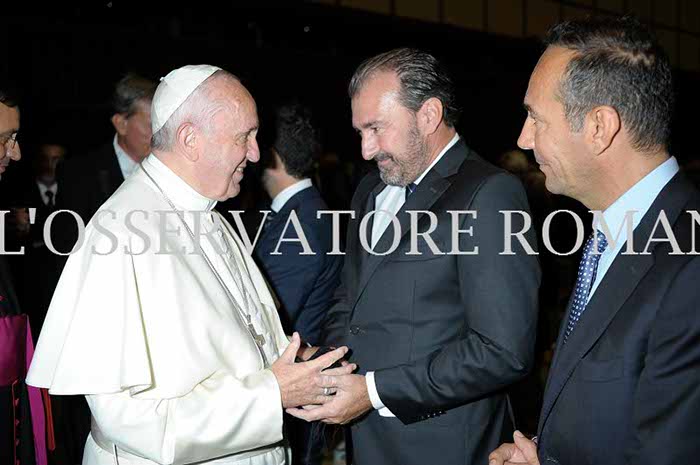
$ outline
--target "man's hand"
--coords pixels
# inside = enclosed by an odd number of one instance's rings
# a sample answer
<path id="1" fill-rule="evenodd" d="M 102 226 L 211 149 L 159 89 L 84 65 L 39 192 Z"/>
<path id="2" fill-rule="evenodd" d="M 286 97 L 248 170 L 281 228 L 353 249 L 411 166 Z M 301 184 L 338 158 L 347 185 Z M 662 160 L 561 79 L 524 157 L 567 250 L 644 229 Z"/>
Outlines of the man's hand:
<path id="1" fill-rule="evenodd" d="M 348 351 L 347 347 L 341 347 L 325 354 L 310 362 L 295 363 L 295 357 L 299 350 L 301 343 L 299 335 L 295 332 L 288 347 L 277 361 L 272 364 L 271 369 L 277 380 L 281 394 L 283 408 L 287 408 L 310 404 L 322 404 L 329 401 L 331 397 L 325 394 L 329 392 L 324 383 L 328 384 L 327 378 L 334 376 L 350 374 L 357 368 L 355 364 L 347 364 L 342 367 L 330 370 L 321 375 L 321 371 L 325 369 L 343 357 Z"/>
<path id="2" fill-rule="evenodd" d="M 505 465 L 518 464 L 539 465 L 540 463 L 537 454 L 537 447 L 535 443 L 527 438 L 519 431 L 515 431 L 513 436 L 515 443 L 507 443 L 503 444 L 489 455 L 489 465 Z"/>
<path id="3" fill-rule="evenodd" d="M 322 377 L 322 382 L 321 386 L 335 390 L 336 394 L 330 397 L 322 406 L 310 409 L 306 408 L 292 408 L 286 410 L 288 414 L 307 421 L 321 420 L 325 423 L 338 424 L 345 424 L 362 415 L 373 408 L 368 394 L 365 376 L 351 374 L 338 376 L 333 374 Z"/>

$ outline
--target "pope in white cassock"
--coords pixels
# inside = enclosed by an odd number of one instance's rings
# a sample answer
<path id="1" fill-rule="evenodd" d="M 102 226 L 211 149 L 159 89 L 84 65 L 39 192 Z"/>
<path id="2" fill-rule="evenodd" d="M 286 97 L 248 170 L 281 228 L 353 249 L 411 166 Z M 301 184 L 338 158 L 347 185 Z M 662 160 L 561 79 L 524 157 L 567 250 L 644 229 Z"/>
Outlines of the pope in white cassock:
<path id="1" fill-rule="evenodd" d="M 256 138 L 258 120 L 254 99 L 236 77 L 211 65 L 180 67 L 162 79 L 152 103 L 153 152 L 102 207 L 86 227 L 83 245 L 68 261 L 54 295 L 27 379 L 29 385 L 48 388 L 51 394 L 85 394 L 92 413 L 92 428 L 85 447 L 83 464 L 185 464 L 189 463 L 284 464 L 282 413 L 284 408 L 327 402 L 333 375 L 351 373 L 353 364 L 319 373 L 344 355 L 347 349 L 342 347 L 309 362 L 294 363 L 295 355 L 306 360 L 315 348 L 301 349 L 298 334 L 289 339 L 283 332 L 273 300 L 258 269 L 230 226 L 213 208 L 217 201 L 237 195 L 246 163 L 259 160 Z"/>

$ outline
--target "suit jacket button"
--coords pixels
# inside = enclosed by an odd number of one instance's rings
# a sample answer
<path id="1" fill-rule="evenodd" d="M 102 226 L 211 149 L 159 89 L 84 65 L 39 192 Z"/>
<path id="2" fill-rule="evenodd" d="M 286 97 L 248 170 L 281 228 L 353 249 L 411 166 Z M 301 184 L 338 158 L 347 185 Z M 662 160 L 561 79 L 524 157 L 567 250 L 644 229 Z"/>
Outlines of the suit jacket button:
<path id="1" fill-rule="evenodd" d="M 352 325 L 350 328 L 350 333 L 354 335 L 356 335 L 360 333 L 360 327 L 355 325 Z"/>

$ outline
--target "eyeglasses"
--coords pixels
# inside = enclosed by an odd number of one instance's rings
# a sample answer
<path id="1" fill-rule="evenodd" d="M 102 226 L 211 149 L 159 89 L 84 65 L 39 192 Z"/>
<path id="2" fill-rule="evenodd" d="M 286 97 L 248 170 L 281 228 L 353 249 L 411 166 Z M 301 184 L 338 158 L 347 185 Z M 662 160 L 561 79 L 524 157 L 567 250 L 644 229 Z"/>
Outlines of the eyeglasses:
<path id="1" fill-rule="evenodd" d="M 8 153 L 14 150 L 17 144 L 17 137 L 18 133 L 16 132 L 9 135 L 0 137 L 0 144 L 4 149 L 6 153 Z"/>

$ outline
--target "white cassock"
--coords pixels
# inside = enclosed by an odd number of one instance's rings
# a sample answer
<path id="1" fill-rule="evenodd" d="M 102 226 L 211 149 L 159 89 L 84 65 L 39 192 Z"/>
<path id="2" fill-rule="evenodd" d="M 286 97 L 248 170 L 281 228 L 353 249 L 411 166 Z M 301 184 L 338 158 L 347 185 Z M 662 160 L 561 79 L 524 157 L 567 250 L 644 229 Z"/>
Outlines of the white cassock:
<path id="1" fill-rule="evenodd" d="M 151 154 L 142 164 L 178 210 L 208 212 L 201 216 L 201 233 L 211 232 L 212 241 L 201 235 L 199 243 L 221 278 L 221 282 L 201 254 L 194 253 L 194 242 L 166 199 L 143 170 L 138 169 L 99 210 L 115 212 L 87 225 L 83 247 L 69 258 L 54 295 L 27 379 L 29 385 L 48 388 L 51 394 L 85 394 L 93 416 L 92 429 L 85 448 L 83 464 L 184 464 L 196 462 L 262 465 L 284 463 L 281 398 L 276 378 L 264 365 L 263 358 L 246 325 L 247 314 L 256 332 L 266 339 L 262 349 L 269 364 L 278 358 L 289 342 L 282 329 L 272 298 L 256 265 L 226 221 L 212 209 L 216 203 L 200 195 Z M 184 213 L 185 222 L 196 232 L 195 215 Z M 185 247 L 186 254 L 167 253 Z M 215 243 L 227 253 L 217 253 Z M 124 247 L 129 246 L 132 254 L 125 253 Z M 214 224 L 222 226 L 217 234 Z"/>

